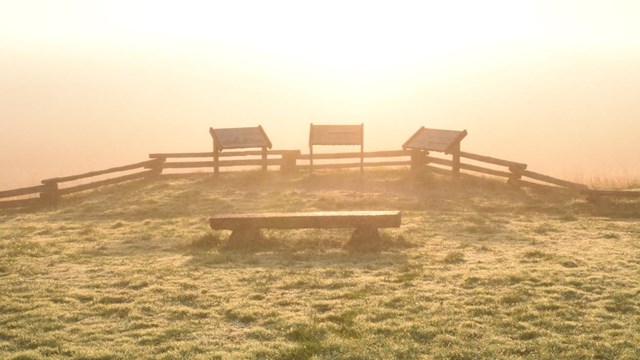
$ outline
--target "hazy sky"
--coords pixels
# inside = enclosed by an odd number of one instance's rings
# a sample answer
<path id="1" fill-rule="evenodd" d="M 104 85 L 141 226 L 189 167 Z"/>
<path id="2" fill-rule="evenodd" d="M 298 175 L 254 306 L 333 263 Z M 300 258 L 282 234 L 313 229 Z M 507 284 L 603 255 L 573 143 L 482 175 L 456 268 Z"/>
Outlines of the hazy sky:
<path id="1" fill-rule="evenodd" d="M 397 149 L 420 126 L 468 131 L 463 150 L 528 163 L 532 170 L 579 180 L 595 176 L 640 175 L 640 101 L 640 1 L 315 1 L 68 1 L 0 0 L 0 169 L 0 188 L 37 184 L 42 178 L 69 174 L 144 160 L 150 152 L 210 151 L 211 141 L 207 127 L 264 126 L 276 148 L 305 149 L 309 123 L 364 123 L 367 149 Z"/>

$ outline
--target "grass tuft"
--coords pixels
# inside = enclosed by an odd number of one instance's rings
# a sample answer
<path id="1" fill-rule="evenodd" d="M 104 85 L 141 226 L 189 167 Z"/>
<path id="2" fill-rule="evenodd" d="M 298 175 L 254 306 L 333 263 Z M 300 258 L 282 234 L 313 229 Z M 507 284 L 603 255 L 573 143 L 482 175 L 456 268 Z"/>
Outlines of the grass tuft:
<path id="1" fill-rule="evenodd" d="M 632 294 L 624 292 L 618 292 L 613 294 L 612 294 L 606 302 L 605 309 L 610 312 L 623 314 L 636 312 L 638 307 L 637 304 L 637 300 L 638 294 Z"/>
<path id="2" fill-rule="evenodd" d="M 545 223 L 540 224 L 533 227 L 532 231 L 536 234 L 540 235 L 544 235 L 549 233 L 558 231 L 558 230 L 554 225 L 545 222 Z"/>
<path id="3" fill-rule="evenodd" d="M 459 251 L 454 251 L 446 254 L 443 259 L 443 262 L 447 264 L 460 264 L 465 262 L 464 255 L 465 254 Z"/>
<path id="4" fill-rule="evenodd" d="M 533 261 L 546 260 L 550 260 L 554 258 L 554 255 L 540 250 L 530 250 L 526 252 L 525 252 L 523 256 L 525 260 Z"/>
<path id="5" fill-rule="evenodd" d="M 295 344 L 293 347 L 286 350 L 277 356 L 278 358 L 285 359 L 308 359 L 321 354 L 324 348 L 325 331 L 319 328 L 315 321 L 310 324 L 305 323 L 299 324 L 295 324 L 287 333 L 287 339 Z"/>
<path id="6" fill-rule="evenodd" d="M 602 238 L 607 239 L 615 240 L 620 239 L 620 235 L 618 233 L 608 232 L 604 232 L 606 233 L 602 233 L 601 236 Z"/>
<path id="7" fill-rule="evenodd" d="M 204 253 L 219 246 L 221 242 L 219 235 L 210 231 L 200 235 L 198 235 L 186 243 L 186 248 L 191 251 L 200 253 Z"/>

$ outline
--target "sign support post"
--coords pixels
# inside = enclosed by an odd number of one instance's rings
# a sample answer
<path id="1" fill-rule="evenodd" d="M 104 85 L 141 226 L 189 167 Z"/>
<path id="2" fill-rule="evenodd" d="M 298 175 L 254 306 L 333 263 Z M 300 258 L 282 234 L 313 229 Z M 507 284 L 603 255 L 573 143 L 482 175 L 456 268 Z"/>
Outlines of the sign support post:
<path id="1" fill-rule="evenodd" d="M 213 154 L 213 162 L 214 176 L 217 177 L 219 176 L 219 154 L 220 152 L 218 148 L 214 145 Z"/>
<path id="2" fill-rule="evenodd" d="M 360 135 L 360 151 L 361 149 L 360 169 L 361 177 L 363 176 L 364 172 L 364 147 L 363 128 L 363 124 L 361 124 Z"/>
<path id="3" fill-rule="evenodd" d="M 266 173 L 268 165 L 267 160 L 267 147 L 262 147 L 261 155 L 262 161 L 262 171 Z"/>

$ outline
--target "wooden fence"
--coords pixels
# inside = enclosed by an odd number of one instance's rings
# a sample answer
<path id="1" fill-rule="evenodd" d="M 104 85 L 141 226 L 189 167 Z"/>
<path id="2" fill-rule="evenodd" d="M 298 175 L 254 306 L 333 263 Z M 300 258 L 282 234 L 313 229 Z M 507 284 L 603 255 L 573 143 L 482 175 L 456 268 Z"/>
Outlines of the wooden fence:
<path id="1" fill-rule="evenodd" d="M 0 199 L 9 199 L 0 202 L 0 208 L 39 205 L 55 205 L 61 196 L 104 186 L 137 179 L 153 178 L 163 173 L 164 169 L 197 169 L 259 167 L 265 172 L 271 166 L 276 166 L 283 171 L 310 170 L 310 154 L 303 154 L 298 150 L 267 150 L 265 151 L 236 151 L 220 152 L 218 158 L 214 158 L 214 152 L 176 153 L 157 153 L 149 155 L 150 160 L 128 165 L 76 175 L 43 180 L 41 185 L 5 191 L 0 191 Z M 580 191 L 588 195 L 593 195 L 585 185 L 555 178 L 528 170 L 526 164 L 461 151 L 451 158 L 433 155 L 428 152 L 419 150 L 394 150 L 388 151 L 329 153 L 318 153 L 313 155 L 314 160 L 320 160 L 322 163 L 314 163 L 313 169 L 334 169 L 359 168 L 361 156 L 365 157 L 364 168 L 409 166 L 413 173 L 420 174 L 425 171 L 457 177 L 460 172 L 488 175 L 507 179 L 507 182 L 516 186 L 541 187 L 551 186 Z M 98 177 L 123 172 L 131 172 L 126 174 L 110 178 L 96 180 Z M 87 183 L 76 183 L 87 179 L 95 180 Z M 62 184 L 74 183 L 69 186 L 61 188 Z"/>
<path id="2" fill-rule="evenodd" d="M 163 169 L 196 169 L 220 167 L 237 167 L 260 166 L 263 170 L 267 170 L 268 166 L 278 166 L 281 171 L 309 170 L 311 154 L 303 154 L 298 150 L 267 150 L 266 154 L 262 151 L 238 151 L 220 152 L 218 156 L 222 158 L 227 157 L 261 157 L 256 158 L 233 160 L 202 160 L 194 161 L 195 158 L 213 158 L 213 152 L 183 153 L 158 153 L 148 155 L 153 159 L 164 159 Z M 403 150 L 388 151 L 331 153 L 313 153 L 313 160 L 339 160 L 339 162 L 314 164 L 314 169 L 338 169 L 355 168 L 361 166 L 360 159 L 362 155 L 366 159 L 375 159 L 379 161 L 368 161 L 364 163 L 364 167 L 382 167 L 405 166 L 411 165 L 409 157 L 412 152 Z M 357 160 L 357 162 L 347 162 L 351 159 Z M 400 160 L 396 159 L 388 160 L 392 158 L 401 158 Z M 185 161 L 182 159 L 190 159 Z"/>
<path id="3" fill-rule="evenodd" d="M 148 155 L 152 159 L 157 159 L 163 162 L 163 169 L 186 169 L 232 167 L 261 166 L 263 170 L 267 170 L 269 166 L 280 166 L 282 170 L 294 169 L 296 160 L 300 154 L 299 150 L 262 150 L 258 151 L 237 151 L 219 152 L 215 158 L 213 152 L 179 153 L 157 153 Z M 249 157 L 249 159 L 227 160 L 220 160 L 221 157 Z M 176 161 L 176 159 L 195 159 L 198 158 L 210 158 L 213 160 L 202 160 Z M 166 161 L 169 159 L 173 161 Z"/>
<path id="4" fill-rule="evenodd" d="M 12 198 L 17 197 L 36 194 L 42 194 L 45 189 L 45 185 L 39 185 L 35 186 L 17 189 L 12 190 L 0 191 L 0 199 Z M 16 199 L 0 201 L 0 208 L 4 208 L 26 206 L 32 206 L 37 205 L 42 203 L 40 198 L 25 198 L 20 199 Z"/>
<path id="5" fill-rule="evenodd" d="M 433 156 L 424 151 L 410 150 L 393 150 L 387 151 L 328 153 L 313 153 L 313 160 L 338 160 L 347 162 L 338 162 L 314 164 L 314 169 L 336 169 L 357 168 L 361 166 L 360 160 L 361 156 L 365 158 L 364 167 L 385 167 L 410 166 L 415 172 L 423 169 L 437 173 L 455 176 L 461 170 L 506 178 L 509 183 L 516 185 L 535 187 L 552 185 L 575 190 L 588 189 L 585 185 L 555 178 L 528 170 L 526 164 L 465 152 L 459 152 L 459 157 L 446 158 Z M 269 166 L 280 166 L 281 170 L 289 171 L 294 170 L 309 170 L 311 154 L 302 154 L 297 150 L 268 150 L 266 154 L 262 151 L 240 151 L 220 152 L 219 157 L 261 156 L 261 159 L 217 160 L 218 167 L 255 166 L 261 166 L 264 171 Z M 176 159 L 195 158 L 213 158 L 213 152 L 201 152 L 197 153 L 178 153 L 150 154 L 150 159 L 164 159 L 163 169 L 212 168 L 217 165 L 215 160 L 199 161 L 176 161 Z M 485 165 L 483 166 L 461 162 L 461 157 Z M 498 169 L 489 167 L 486 165 L 502 167 Z M 281 156 L 278 158 L 270 158 L 266 156 Z"/>
<path id="6" fill-rule="evenodd" d="M 53 178 L 42 180 L 42 185 L 0 192 L 0 199 L 16 197 L 28 195 L 38 195 L 38 197 L 16 199 L 0 201 L 0 208 L 45 205 L 56 205 L 61 196 L 123 182 L 133 180 L 147 178 L 151 178 L 158 175 L 162 172 L 162 159 L 153 159 L 138 163 L 75 175 L 70 176 Z M 78 184 L 71 184 L 71 186 L 61 187 L 61 184 L 73 182 L 126 171 L 138 170 L 143 168 L 144 170 L 117 176 L 110 178 L 97 180 Z"/>
<path id="7" fill-rule="evenodd" d="M 362 166 L 366 168 L 377 167 L 385 167 L 406 166 L 411 164 L 411 161 L 406 157 L 410 155 L 410 151 L 402 150 L 396 150 L 392 151 L 351 152 L 337 153 L 313 153 L 313 160 L 349 160 L 353 159 L 354 161 L 331 163 L 313 163 L 313 169 L 335 169 L 358 168 Z M 311 165 L 310 163 L 311 159 L 311 154 L 302 154 L 296 158 L 296 168 L 310 171 Z M 362 164 L 361 161 L 362 158 L 366 159 Z M 304 164 L 298 164 L 299 159 Z M 377 159 L 377 161 L 369 161 L 373 159 Z"/>

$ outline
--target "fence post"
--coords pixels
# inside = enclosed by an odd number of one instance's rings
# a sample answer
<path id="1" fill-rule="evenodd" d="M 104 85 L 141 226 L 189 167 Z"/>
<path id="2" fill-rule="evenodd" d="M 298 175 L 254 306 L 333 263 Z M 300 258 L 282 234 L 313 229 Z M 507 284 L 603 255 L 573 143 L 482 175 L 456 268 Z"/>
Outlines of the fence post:
<path id="1" fill-rule="evenodd" d="M 427 155 L 425 152 L 419 149 L 413 149 L 411 152 L 411 162 L 410 169 L 413 176 L 420 176 L 424 172 L 427 161 L 426 157 Z"/>
<path id="2" fill-rule="evenodd" d="M 460 160 L 461 156 L 460 147 L 460 143 L 458 142 L 455 146 L 452 152 L 452 162 L 453 160 L 452 168 L 452 172 L 453 178 L 458 178 L 460 173 Z"/>
<path id="3" fill-rule="evenodd" d="M 310 144 L 309 147 L 309 161 L 310 159 L 309 165 L 310 163 L 309 170 L 309 174 L 312 175 L 313 173 L 313 145 Z"/>
<path id="4" fill-rule="evenodd" d="M 219 176 L 219 152 L 217 148 L 215 147 L 214 146 L 213 157 L 213 173 L 216 178 Z"/>
<path id="5" fill-rule="evenodd" d="M 268 162 L 267 160 L 268 156 L 267 147 L 262 147 L 261 153 L 262 165 L 262 171 L 265 172 L 268 170 Z"/>
<path id="6" fill-rule="evenodd" d="M 299 152 L 291 151 L 292 152 L 287 152 L 282 154 L 282 163 L 280 167 L 281 172 L 289 173 L 293 172 L 298 169 L 297 168 L 297 157 L 299 154 Z"/>
<path id="7" fill-rule="evenodd" d="M 44 189 L 40 194 L 40 198 L 45 205 L 53 206 L 56 207 L 61 194 L 58 193 L 58 183 L 53 181 L 41 181 L 44 185 Z"/>
<path id="8" fill-rule="evenodd" d="M 520 187 L 520 182 L 524 168 L 517 166 L 512 166 L 508 168 L 511 174 L 511 175 L 507 180 L 507 184 L 511 185 L 515 187 Z"/>
<path id="9" fill-rule="evenodd" d="M 165 163 L 166 159 L 165 157 L 158 157 L 154 163 L 151 167 L 152 173 L 150 177 L 155 178 L 162 174 L 163 168 L 163 164 Z"/>

